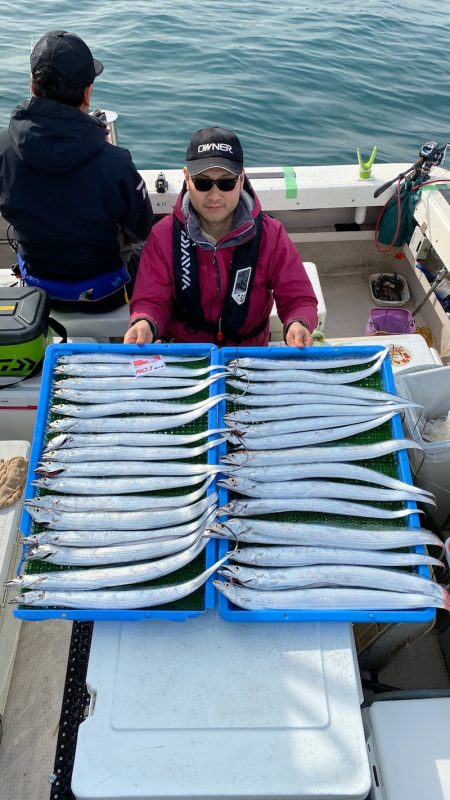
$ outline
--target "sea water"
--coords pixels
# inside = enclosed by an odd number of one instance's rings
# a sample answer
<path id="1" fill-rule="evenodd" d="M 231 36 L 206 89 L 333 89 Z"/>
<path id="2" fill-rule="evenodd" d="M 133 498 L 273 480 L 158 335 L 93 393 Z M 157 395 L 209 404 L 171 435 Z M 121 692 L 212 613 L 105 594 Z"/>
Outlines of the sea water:
<path id="1" fill-rule="evenodd" d="M 80 34 L 106 67 L 95 83 L 93 106 L 117 111 L 120 144 L 130 149 L 138 168 L 166 168 L 182 166 L 191 133 L 202 126 L 221 125 L 234 129 L 242 140 L 247 165 L 343 164 L 356 162 L 356 146 L 368 157 L 374 145 L 378 146 L 377 161 L 413 162 L 425 140 L 450 141 L 449 85 L 450 51 L 448 44 L 450 5 L 436 1 L 402 0 L 387 4 L 384 0 L 328 0 L 312 2 L 301 0 L 141 0 L 123 2 L 119 0 L 51 0 L 0 2 L 0 57 L 1 64 L 0 127 L 6 126 L 13 107 L 29 94 L 29 50 L 45 31 L 61 28 Z"/>

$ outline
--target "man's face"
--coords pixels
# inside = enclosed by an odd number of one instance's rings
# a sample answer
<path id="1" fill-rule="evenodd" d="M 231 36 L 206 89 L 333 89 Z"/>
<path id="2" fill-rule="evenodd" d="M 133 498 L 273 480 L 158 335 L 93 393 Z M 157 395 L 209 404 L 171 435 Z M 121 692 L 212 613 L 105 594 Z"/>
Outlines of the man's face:
<path id="1" fill-rule="evenodd" d="M 237 176 L 235 174 L 221 168 L 212 168 L 195 175 L 195 181 L 203 179 L 237 181 L 231 191 L 222 191 L 214 183 L 208 191 L 201 191 L 195 187 L 194 179 L 190 176 L 188 170 L 184 167 L 184 174 L 190 194 L 190 199 L 194 208 L 202 219 L 209 223 L 218 224 L 223 223 L 231 218 L 238 203 L 244 179 L 244 174 Z"/>

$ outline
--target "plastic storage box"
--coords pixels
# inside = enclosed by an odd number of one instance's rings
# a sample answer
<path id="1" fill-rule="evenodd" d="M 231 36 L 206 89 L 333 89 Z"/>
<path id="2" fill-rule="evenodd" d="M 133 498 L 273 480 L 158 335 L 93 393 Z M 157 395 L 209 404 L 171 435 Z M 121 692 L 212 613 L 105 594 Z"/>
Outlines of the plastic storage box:
<path id="1" fill-rule="evenodd" d="M 329 620 L 344 620 L 350 622 L 425 622 L 434 618 L 435 613 L 434 609 L 425 609 L 382 611 L 371 611 L 355 609 L 343 610 L 326 609 L 306 610 L 300 608 L 292 610 L 263 610 L 253 611 L 236 607 L 219 592 L 218 604 L 219 612 L 225 619 L 232 621 L 256 621 Z M 225 366 L 236 357 L 249 357 L 291 360 L 295 354 L 298 358 L 329 359 L 331 365 L 333 358 L 356 356 L 371 356 L 377 352 L 382 352 L 383 348 L 375 346 L 333 347 L 308 348 L 296 351 L 292 348 L 224 348 L 219 351 L 218 357 Z M 389 358 L 385 358 L 380 371 L 370 378 L 371 388 L 377 388 L 396 394 Z M 404 438 L 400 415 L 395 415 L 390 423 L 392 434 L 382 435 L 378 429 L 360 435 L 360 443 L 380 441 L 389 438 Z M 407 453 L 402 450 L 388 458 L 393 460 L 388 468 L 393 470 L 401 480 L 412 483 Z M 226 541 L 219 541 L 219 557 L 232 547 L 234 542 Z M 420 525 L 419 515 L 412 513 L 404 524 L 416 527 Z M 228 501 L 228 491 L 222 488 L 219 493 L 219 505 L 223 506 Z M 224 400 L 218 406 L 220 424 L 226 409 Z M 418 570 L 419 574 L 429 578 L 428 568 L 420 566 Z M 226 443 L 219 448 L 219 458 L 226 453 Z M 217 391 L 221 394 L 224 388 L 221 380 Z M 407 507 L 414 508 L 416 504 L 408 502 Z M 303 514 L 302 521 L 307 521 L 307 515 Z M 385 521 L 379 520 L 380 528 Z M 328 515 L 327 519 L 332 525 L 332 520 Z M 361 517 L 361 524 L 365 523 Z"/>
<path id="2" fill-rule="evenodd" d="M 430 509 L 429 516 L 438 528 L 443 528 L 450 514 L 450 439 L 439 442 L 427 442 L 421 436 L 427 420 L 446 417 L 450 407 L 450 367 L 438 367 L 396 376 L 396 382 L 399 394 L 409 398 L 423 406 L 426 412 L 416 409 L 406 409 L 404 424 L 407 434 L 420 443 L 423 448 L 423 454 L 419 451 L 411 451 L 411 464 L 416 484 L 432 492 L 436 496 L 437 508 L 434 512 Z"/>
<path id="3" fill-rule="evenodd" d="M 31 498 L 36 494 L 36 489 L 31 484 L 47 435 L 47 428 L 54 377 L 54 367 L 59 356 L 80 353 L 117 352 L 140 356 L 161 354 L 198 357 L 204 356 L 205 361 L 209 364 L 212 350 L 217 348 L 208 344 L 178 345 L 157 345 L 137 346 L 118 344 L 88 344 L 82 345 L 70 344 L 50 346 L 46 352 L 33 442 L 31 452 L 28 477 L 24 497 Z M 17 617 L 30 620 L 37 620 L 49 618 L 64 618 L 81 620 L 163 618 L 182 620 L 201 613 L 214 605 L 214 590 L 210 579 L 205 585 L 191 595 L 166 607 L 158 606 L 148 609 L 132 609 L 128 610 L 98 609 L 34 608 L 19 605 L 14 612 Z M 182 576 L 178 580 L 185 581 L 214 564 L 215 544 L 212 540 L 193 563 L 184 568 Z M 202 430 L 217 428 L 217 412 L 215 406 L 196 423 L 192 423 L 189 431 Z M 35 561 L 28 567 L 29 571 L 36 572 L 59 569 L 55 565 L 42 561 Z M 25 509 L 22 514 L 21 529 L 24 535 L 28 536 L 33 530 L 32 520 Z M 216 458 L 215 447 L 208 451 L 208 463 L 214 463 Z M 164 584 L 176 582 L 175 572 L 163 579 Z M 217 392 L 217 384 L 213 383 L 209 390 L 209 395 L 214 396 Z M 128 416 L 124 416 L 124 431 Z M 18 568 L 23 570 L 24 566 L 21 562 Z M 212 485 L 207 492 L 213 491 Z M 177 431 L 184 431 L 181 426 Z"/>
<path id="4" fill-rule="evenodd" d="M 406 304 L 410 298 L 409 288 L 407 283 L 403 276 L 398 273 L 376 273 L 369 276 L 369 284 L 372 298 L 375 304 L 376 305 L 382 307 L 400 307 Z M 390 278 L 395 279 L 396 283 L 398 280 L 400 286 L 399 291 L 400 296 L 398 300 L 384 300 L 377 297 L 376 286 L 377 282 L 385 278 L 387 282 Z"/>

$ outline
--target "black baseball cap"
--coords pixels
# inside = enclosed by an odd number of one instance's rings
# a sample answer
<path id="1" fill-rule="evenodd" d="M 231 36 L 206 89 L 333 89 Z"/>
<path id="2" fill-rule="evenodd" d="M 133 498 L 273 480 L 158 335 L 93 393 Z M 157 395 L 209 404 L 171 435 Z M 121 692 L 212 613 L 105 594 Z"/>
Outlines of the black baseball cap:
<path id="1" fill-rule="evenodd" d="M 75 34 L 61 30 L 47 32 L 37 43 L 33 49 L 30 60 L 32 74 L 48 66 L 59 76 L 61 83 L 64 87 L 72 89 L 81 89 L 93 83 L 94 79 L 103 72 L 103 64 L 92 56 L 91 51 L 84 41 Z"/>
<path id="2" fill-rule="evenodd" d="M 192 176 L 214 167 L 222 168 L 235 174 L 242 173 L 244 159 L 241 145 L 237 135 L 226 129 L 218 127 L 211 127 L 198 130 L 193 136 L 188 146 L 186 154 L 186 166 Z"/>

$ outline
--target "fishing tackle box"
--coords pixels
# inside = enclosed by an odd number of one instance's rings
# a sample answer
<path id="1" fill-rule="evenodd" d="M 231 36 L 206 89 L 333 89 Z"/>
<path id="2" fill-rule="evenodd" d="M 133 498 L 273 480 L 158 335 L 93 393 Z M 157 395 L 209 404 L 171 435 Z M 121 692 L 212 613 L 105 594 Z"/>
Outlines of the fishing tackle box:
<path id="1" fill-rule="evenodd" d="M 14 377 L 27 376 L 35 370 L 43 359 L 47 343 L 47 335 L 50 305 L 47 295 L 41 288 L 26 287 L 1 287 L 0 292 L 0 377 Z"/>
<path id="2" fill-rule="evenodd" d="M 167 344 L 142 346 L 117 344 L 83 344 L 69 343 L 49 345 L 46 350 L 33 440 L 31 450 L 27 481 L 23 497 L 30 498 L 36 494 L 36 488 L 31 484 L 48 434 L 48 424 L 51 418 L 50 408 L 55 380 L 54 369 L 60 356 L 84 353 L 117 353 L 144 356 L 166 355 L 183 357 L 190 356 L 194 359 L 204 356 L 205 361 L 210 365 L 211 351 L 217 349 L 212 344 Z M 51 618 L 60 618 L 83 621 L 110 620 L 167 619 L 181 621 L 200 614 L 214 606 L 215 593 L 211 577 L 202 587 L 192 594 L 166 606 L 157 606 L 147 609 L 107 609 L 33 608 L 19 605 L 14 610 L 14 616 L 28 620 L 41 620 Z M 217 410 L 213 407 L 197 421 L 190 423 L 189 433 L 199 430 L 217 428 Z M 216 548 L 215 540 L 211 540 L 197 559 L 201 559 L 204 553 L 204 565 L 196 568 L 203 570 L 209 568 L 215 562 Z M 30 562 L 29 571 L 41 572 L 63 569 L 45 561 Z M 32 533 L 33 521 L 24 508 L 21 518 L 20 531 L 26 537 Z M 177 576 L 179 581 L 188 580 L 199 573 L 189 574 L 190 564 L 183 568 L 182 578 Z M 217 448 L 211 448 L 207 454 L 208 464 L 215 464 Z M 208 388 L 209 398 L 217 395 L 217 381 Z M 24 573 L 23 558 L 18 567 L 18 574 Z M 167 583 L 176 582 L 170 578 L 177 573 L 167 576 Z M 206 493 L 214 491 L 214 481 Z M 124 416 L 125 431 L 128 417 Z"/>
<path id="3" fill-rule="evenodd" d="M 331 609 L 284 609 L 250 610 L 237 607 L 218 591 L 218 613 L 226 620 L 236 622 L 263 622 L 322 621 L 373 622 L 428 622 L 435 617 L 435 608 L 383 611 L 375 611 L 356 609 L 339 610 Z M 231 347 L 222 349 L 212 354 L 213 364 L 216 359 L 219 364 L 225 366 L 235 359 L 248 357 L 278 360 L 297 358 L 320 359 L 329 359 L 331 367 L 333 359 L 365 356 L 369 358 L 377 352 L 382 352 L 383 347 L 376 345 L 332 346 L 312 347 L 299 350 L 288 347 L 247 348 Z M 386 356 L 380 370 L 364 382 L 366 386 L 395 394 L 396 390 L 390 360 Z M 406 450 L 401 450 L 390 458 L 395 459 L 394 475 L 407 483 L 412 483 L 411 472 Z M 404 438 L 399 413 L 387 424 L 391 426 L 391 438 Z M 362 443 L 373 443 L 382 439 L 376 429 L 360 435 Z M 231 540 L 219 540 L 219 558 L 234 547 L 235 542 Z M 223 417 L 226 411 L 226 401 L 221 401 L 218 406 L 218 427 L 224 425 Z M 225 488 L 219 488 L 219 506 L 221 507 L 228 502 L 230 492 Z M 407 526 L 420 527 L 419 514 L 413 514 L 408 517 Z M 314 521 L 334 524 L 334 519 L 329 515 L 322 520 L 313 515 Z M 222 377 L 218 382 L 218 394 L 225 393 L 225 381 Z M 429 574 L 427 566 L 418 566 L 418 573 L 426 578 Z M 219 446 L 218 459 L 227 453 L 227 443 Z M 382 519 L 372 521 L 381 528 L 386 521 Z M 309 521 L 305 512 L 302 516 L 302 521 Z M 422 548 L 411 548 L 416 552 L 423 552 Z M 406 505 L 411 508 L 416 505 L 408 501 Z M 226 521 L 227 517 L 223 516 L 220 521 Z M 354 526 L 355 522 L 347 523 Z M 363 517 L 360 524 L 364 524 Z"/>

